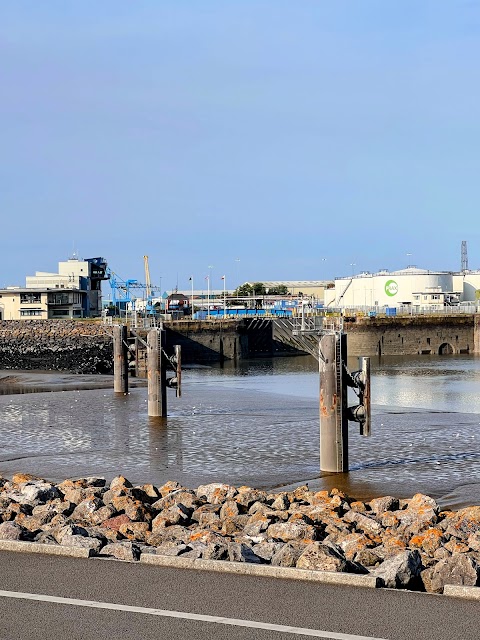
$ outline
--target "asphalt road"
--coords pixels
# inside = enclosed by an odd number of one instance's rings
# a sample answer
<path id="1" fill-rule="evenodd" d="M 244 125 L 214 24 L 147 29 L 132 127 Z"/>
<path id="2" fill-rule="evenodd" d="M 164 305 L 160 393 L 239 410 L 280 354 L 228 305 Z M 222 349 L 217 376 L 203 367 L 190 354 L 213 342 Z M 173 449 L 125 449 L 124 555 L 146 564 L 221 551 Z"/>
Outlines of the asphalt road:
<path id="1" fill-rule="evenodd" d="M 480 603 L 426 594 L 336 586 L 305 582 L 166 568 L 99 559 L 78 559 L 1 551 L 0 557 L 0 640 L 113 640 L 156 640 L 160 639 L 191 640 L 296 640 L 306 636 L 336 640 L 356 640 L 368 638 L 379 640 L 479 640 Z M 219 619 L 205 619 L 204 616 L 213 616 Z"/>

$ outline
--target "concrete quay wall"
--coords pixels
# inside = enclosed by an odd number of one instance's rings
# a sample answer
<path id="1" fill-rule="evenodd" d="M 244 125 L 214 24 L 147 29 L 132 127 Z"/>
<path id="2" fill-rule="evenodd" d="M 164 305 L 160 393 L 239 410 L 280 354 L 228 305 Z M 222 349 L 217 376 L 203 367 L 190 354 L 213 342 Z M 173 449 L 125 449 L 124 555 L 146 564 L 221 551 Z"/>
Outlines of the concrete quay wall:
<path id="1" fill-rule="evenodd" d="M 172 351 L 174 345 L 180 345 L 182 349 L 182 361 L 188 363 L 200 363 L 217 362 L 226 359 L 233 359 L 244 357 L 248 350 L 248 342 L 241 329 L 241 320 L 232 320 L 198 321 L 183 320 L 179 321 L 164 322 L 164 327 L 167 331 L 167 350 Z"/>
<path id="2" fill-rule="evenodd" d="M 364 318 L 345 322 L 344 328 L 348 335 L 348 347 L 349 355 L 358 356 L 368 356 L 379 355 L 388 356 L 399 355 L 480 353 L 480 314 L 475 315 L 461 315 L 457 314 L 449 316 L 427 316 L 372 318 Z"/>
<path id="3" fill-rule="evenodd" d="M 65 320 L 8 320 L 0 322 L 0 369 L 36 369 L 66 371 L 81 373 L 108 373 L 113 368 L 113 354 L 112 327 L 87 321 Z M 480 353 L 480 314 L 432 317 L 364 318 L 345 322 L 345 329 L 348 335 L 349 354 L 353 356 L 378 356 L 453 353 Z M 174 344 L 182 345 L 182 359 L 184 363 L 205 363 L 254 357 L 267 357 L 299 353 L 287 345 L 283 345 L 273 338 L 272 324 L 266 320 L 256 323 L 239 320 L 185 321 L 165 322 L 167 333 L 167 350 L 172 353 Z"/>
<path id="4" fill-rule="evenodd" d="M 163 324 L 167 331 L 167 348 L 171 350 L 176 343 L 182 346 L 182 361 L 189 363 L 193 362 L 202 363 L 249 358 L 294 355 L 301 353 L 290 346 L 275 339 L 272 322 L 268 319 L 236 319 L 201 321 L 191 321 L 187 320 L 167 322 Z"/>
<path id="5" fill-rule="evenodd" d="M 0 369 L 31 369 L 66 371 L 77 373 L 108 373 L 113 367 L 113 357 L 112 328 L 96 323 L 72 320 L 6 320 L 0 322 Z"/>
<path id="6" fill-rule="evenodd" d="M 355 321 L 345 321 L 344 328 L 348 335 L 348 353 L 353 356 L 382 356 L 430 354 L 467 354 L 480 353 L 480 314 L 456 314 L 449 316 L 424 316 L 360 318 Z M 295 351 L 290 347 L 279 343 L 273 339 L 272 323 L 266 320 L 256 323 L 240 320 L 215 321 L 206 322 L 178 321 L 166 324 L 169 345 L 181 344 L 186 362 L 203 362 L 260 356 L 265 357 L 290 354 Z"/>

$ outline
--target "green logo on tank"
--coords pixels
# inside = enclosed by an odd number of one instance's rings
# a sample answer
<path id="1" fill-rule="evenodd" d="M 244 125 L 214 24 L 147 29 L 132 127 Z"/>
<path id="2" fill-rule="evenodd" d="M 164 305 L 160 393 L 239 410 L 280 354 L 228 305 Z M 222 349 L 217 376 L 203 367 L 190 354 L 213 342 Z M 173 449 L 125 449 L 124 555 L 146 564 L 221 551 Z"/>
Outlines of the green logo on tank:
<path id="1" fill-rule="evenodd" d="M 396 295 L 398 292 L 398 285 L 396 281 L 392 280 L 388 280 L 385 284 L 385 292 L 388 296 L 392 297 Z"/>

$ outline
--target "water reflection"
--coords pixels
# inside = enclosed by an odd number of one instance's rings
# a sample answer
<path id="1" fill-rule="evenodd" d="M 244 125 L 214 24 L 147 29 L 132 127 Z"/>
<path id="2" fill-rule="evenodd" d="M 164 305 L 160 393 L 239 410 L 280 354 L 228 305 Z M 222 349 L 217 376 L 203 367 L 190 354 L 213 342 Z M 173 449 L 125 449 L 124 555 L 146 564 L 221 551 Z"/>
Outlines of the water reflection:
<path id="1" fill-rule="evenodd" d="M 477 397 L 480 379 L 480 359 L 467 356 L 434 357 L 426 356 L 419 359 L 392 359 L 372 362 L 374 407 L 371 439 L 361 438 L 355 425 L 350 428 L 350 474 L 319 475 L 318 364 L 309 357 L 242 362 L 238 369 L 229 364 L 224 367 L 200 368 L 184 372 L 184 396 L 179 400 L 170 392 L 168 419 L 148 418 L 146 388 L 135 388 L 127 396 L 115 395 L 112 389 L 76 390 L 0 397 L 0 437 L 3 445 L 0 460 L 0 472 L 9 475 L 19 470 L 58 480 L 68 476 L 99 475 L 110 477 L 121 472 L 134 482 L 162 483 L 171 478 L 190 486 L 215 480 L 272 488 L 307 481 L 314 487 L 340 487 L 361 498 L 382 494 L 410 495 L 418 490 L 438 496 L 447 493 L 451 501 L 462 501 L 462 486 L 480 487 L 480 402 Z M 357 364 L 355 359 L 348 363 L 352 370 Z"/>

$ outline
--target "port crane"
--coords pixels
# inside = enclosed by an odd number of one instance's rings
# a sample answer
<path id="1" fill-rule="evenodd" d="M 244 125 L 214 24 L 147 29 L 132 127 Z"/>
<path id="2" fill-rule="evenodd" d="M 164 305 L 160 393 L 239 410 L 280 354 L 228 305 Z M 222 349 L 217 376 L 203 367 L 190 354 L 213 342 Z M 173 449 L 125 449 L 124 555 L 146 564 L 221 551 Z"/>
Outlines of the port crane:
<path id="1" fill-rule="evenodd" d="M 148 256 L 144 256 L 145 273 L 146 277 L 146 283 L 141 283 L 134 279 L 124 279 L 108 267 L 106 272 L 111 289 L 112 299 L 112 305 L 119 309 L 126 309 L 128 302 L 135 306 L 135 301 L 139 299 L 139 295 L 135 295 L 134 291 L 139 290 L 144 290 L 146 299 L 146 310 L 150 309 L 149 313 L 153 313 L 152 299 L 155 293 L 151 284 L 148 263 Z"/>
<path id="2" fill-rule="evenodd" d="M 155 312 L 152 301 L 155 293 L 152 289 L 150 276 L 149 263 L 148 255 L 144 255 L 144 261 L 145 281 L 146 305 L 145 309 L 146 315 L 153 315 Z"/>

